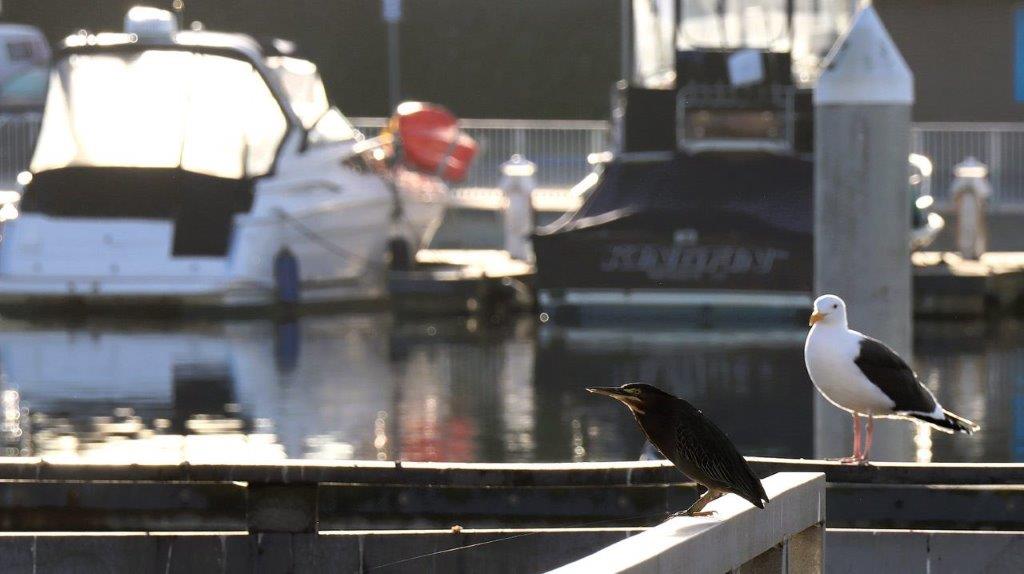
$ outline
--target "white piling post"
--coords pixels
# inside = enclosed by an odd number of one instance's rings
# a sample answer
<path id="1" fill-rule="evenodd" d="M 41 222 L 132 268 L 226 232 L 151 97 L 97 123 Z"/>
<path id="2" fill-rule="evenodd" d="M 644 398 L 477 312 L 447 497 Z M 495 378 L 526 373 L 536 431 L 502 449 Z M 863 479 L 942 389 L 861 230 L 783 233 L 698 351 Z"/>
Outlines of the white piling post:
<path id="1" fill-rule="evenodd" d="M 524 261 L 532 261 L 533 255 L 530 237 L 534 229 L 535 218 L 532 203 L 532 193 L 536 185 L 534 176 L 536 169 L 535 164 L 516 153 L 506 162 L 501 165 L 502 178 L 501 187 L 505 196 L 504 219 L 504 247 L 512 257 Z"/>
<path id="2" fill-rule="evenodd" d="M 954 167 L 955 178 L 950 187 L 950 193 L 954 200 L 957 219 L 956 234 L 956 245 L 963 259 L 978 260 L 987 250 L 987 202 L 992 193 L 992 188 L 987 178 L 988 167 L 973 157 L 969 157 Z"/>
<path id="3" fill-rule="evenodd" d="M 850 30 L 835 45 L 826 60 L 815 90 L 815 292 L 838 294 L 848 302 L 851 328 L 877 336 L 909 360 L 912 346 L 912 304 L 910 252 L 911 202 L 908 189 L 911 113 L 914 100 L 914 77 L 872 6 L 867 3 L 856 15 Z M 822 400 L 816 406 L 816 452 L 817 456 L 846 454 L 851 442 L 849 417 Z M 913 453 L 910 428 L 900 427 L 890 441 L 878 436 L 872 453 L 881 458 L 909 458 Z"/>

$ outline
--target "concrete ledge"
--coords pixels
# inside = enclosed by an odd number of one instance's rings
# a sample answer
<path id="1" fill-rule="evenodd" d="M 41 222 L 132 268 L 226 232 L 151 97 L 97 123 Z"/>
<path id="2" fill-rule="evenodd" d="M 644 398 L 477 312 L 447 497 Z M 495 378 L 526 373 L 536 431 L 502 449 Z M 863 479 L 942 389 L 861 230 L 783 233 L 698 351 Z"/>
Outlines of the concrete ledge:
<path id="1" fill-rule="evenodd" d="M 587 554 L 634 534 L 636 529 L 615 528 L 581 529 L 558 530 L 367 531 L 308 534 L 274 534 L 248 535 L 244 532 L 180 533 L 156 533 L 132 532 L 0 534 L 0 573 L 75 572 L 82 573 L 132 572 L 138 574 L 178 572 L 217 572 L 249 574 L 253 572 L 354 573 L 378 570 L 385 574 L 430 572 L 511 574 L 542 571 Z"/>
<path id="2" fill-rule="evenodd" d="M 1019 530 L 1024 528 L 1024 485 L 951 485 L 931 484 L 926 486 L 914 485 L 832 483 L 828 485 L 829 525 L 839 527 L 898 529 L 910 528 L 919 529 Z"/>
<path id="3" fill-rule="evenodd" d="M 551 574 L 582 574 L 596 572 L 660 573 L 681 571 L 714 574 L 732 571 L 758 558 L 760 568 L 778 571 L 788 570 L 789 559 L 785 552 L 761 557 L 777 546 L 783 548 L 788 539 L 801 535 L 818 540 L 816 549 L 813 544 L 800 544 L 800 555 L 793 561 L 802 563 L 793 571 L 812 572 L 821 570 L 821 531 L 825 518 L 825 479 L 821 473 L 781 473 L 762 480 L 771 501 L 764 510 L 757 509 L 738 496 L 728 495 L 708 505 L 705 509 L 716 511 L 715 516 L 698 518 L 682 517 L 673 518 L 647 531 L 555 570 Z"/>
<path id="4" fill-rule="evenodd" d="M 595 520 L 617 519 L 634 526 L 646 526 L 657 520 L 655 513 L 683 509 L 695 498 L 695 488 L 672 466 L 662 461 L 562 464 L 493 464 L 287 461 L 262 465 L 124 465 L 52 463 L 39 459 L 0 459 L 0 530 L 134 530 L 145 531 L 250 529 L 259 532 L 312 531 L 318 521 L 321 529 L 382 528 L 438 528 L 458 522 L 467 527 L 537 527 L 570 525 Z M 862 466 L 823 461 L 751 458 L 752 467 L 759 476 L 788 471 L 823 472 L 828 482 L 830 527 L 893 528 L 1024 529 L 1024 464 L 938 464 L 884 463 Z M 299 522 L 285 520 L 286 514 L 266 512 L 264 492 L 287 496 L 305 494 L 305 513 Z M 289 511 L 299 507 L 290 503 L 282 507 Z"/>
<path id="5" fill-rule="evenodd" d="M 1020 572 L 1024 562 L 1024 531 L 939 531 L 827 529 L 826 534 L 827 551 L 826 566 L 830 574 L 860 573 L 883 574 L 928 573 L 933 574 L 966 574 L 986 572 Z"/>
<path id="6" fill-rule="evenodd" d="M 416 484 L 438 486 L 621 486 L 679 484 L 686 483 L 681 474 L 667 461 L 524 464 L 376 462 L 372 461 L 320 461 L 292 460 L 267 464 L 149 464 L 54 463 L 38 457 L 0 458 L 0 480 L 65 481 L 239 482 L 273 484 L 306 483 L 379 484 Z M 870 465 L 847 465 L 821 460 L 748 457 L 754 471 L 761 476 L 782 472 L 824 472 L 828 482 L 888 484 L 1024 484 L 1024 463 L 874 463 Z"/>

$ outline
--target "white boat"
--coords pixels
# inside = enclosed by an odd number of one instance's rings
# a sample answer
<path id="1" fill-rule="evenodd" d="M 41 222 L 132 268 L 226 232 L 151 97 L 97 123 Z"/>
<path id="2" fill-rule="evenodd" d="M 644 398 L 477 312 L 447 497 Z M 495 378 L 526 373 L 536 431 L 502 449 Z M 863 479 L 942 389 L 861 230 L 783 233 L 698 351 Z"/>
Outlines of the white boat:
<path id="1" fill-rule="evenodd" d="M 297 302 L 316 303 L 371 299 L 384 296 L 388 252 L 415 253 L 440 222 L 448 195 L 443 179 L 406 168 L 362 135 L 329 103 L 315 64 L 291 55 L 283 42 L 258 42 L 247 35 L 178 30 L 170 12 L 136 7 L 127 15 L 125 33 L 76 34 L 67 38 L 55 57 L 41 130 L 29 172 L 19 178 L 24 185 L 19 217 L 7 222 L 0 250 L 0 303 L 166 304 L 233 308 Z"/>

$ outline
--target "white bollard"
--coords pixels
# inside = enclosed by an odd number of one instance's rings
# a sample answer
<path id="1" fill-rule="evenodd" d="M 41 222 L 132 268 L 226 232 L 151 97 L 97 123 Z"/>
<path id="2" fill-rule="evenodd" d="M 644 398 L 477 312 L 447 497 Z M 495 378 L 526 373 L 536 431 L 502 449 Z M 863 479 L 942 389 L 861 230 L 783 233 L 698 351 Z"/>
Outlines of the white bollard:
<path id="1" fill-rule="evenodd" d="M 987 178 L 988 168 L 974 157 L 969 157 L 954 167 L 955 178 L 950 187 L 950 192 L 954 200 L 957 218 L 956 237 L 957 248 L 964 259 L 977 260 L 987 251 L 987 223 L 986 214 L 987 202 L 992 193 L 992 188 Z"/>
<path id="2" fill-rule="evenodd" d="M 815 262 L 815 294 L 834 293 L 844 298 L 850 306 L 850 326 L 885 341 L 904 357 L 910 357 L 912 338 L 911 262 L 909 249 L 911 201 L 907 190 L 911 111 L 914 101 L 914 78 L 872 5 L 867 4 L 858 12 L 849 31 L 830 52 L 815 89 Z M 819 399 L 815 409 L 815 454 L 819 457 L 847 454 L 851 435 L 849 416 Z M 906 428 L 891 428 L 879 423 L 875 454 L 881 459 L 909 460 L 914 454 Z M 899 433 L 887 441 L 888 433 Z"/>
<path id="3" fill-rule="evenodd" d="M 502 178 L 501 187 L 505 195 L 504 212 L 504 249 L 515 259 L 526 261 L 533 261 L 533 255 L 530 237 L 534 229 L 535 216 L 532 204 L 532 193 L 536 185 L 534 176 L 536 169 L 535 164 L 517 154 L 501 165 Z"/>

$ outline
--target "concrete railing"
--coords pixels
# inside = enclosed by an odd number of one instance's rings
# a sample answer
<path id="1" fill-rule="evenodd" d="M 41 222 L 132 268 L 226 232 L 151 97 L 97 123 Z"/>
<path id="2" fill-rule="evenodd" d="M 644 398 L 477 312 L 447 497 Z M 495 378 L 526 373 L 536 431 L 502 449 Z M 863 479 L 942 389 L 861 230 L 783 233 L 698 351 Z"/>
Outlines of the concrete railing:
<path id="1" fill-rule="evenodd" d="M 1024 563 L 1024 531 L 974 531 L 847 529 L 828 529 L 826 536 L 826 567 L 828 574 L 901 574 L 906 573 L 955 574 L 1020 572 Z"/>
<path id="2" fill-rule="evenodd" d="M 642 462 L 527 464 L 413 463 L 365 461 L 286 461 L 270 464 L 154 464 L 122 465 L 55 463 L 28 457 L 0 459 L 0 530 L 244 530 L 259 532 L 351 529 L 444 528 L 456 523 L 468 528 L 561 527 L 595 521 L 616 520 L 620 526 L 649 526 L 660 513 L 684 509 L 696 498 L 696 488 L 667 462 Z M 1024 464 L 941 464 L 881 463 L 860 466 L 824 461 L 750 458 L 751 467 L 760 477 L 782 472 L 823 472 L 827 478 L 830 526 L 888 528 L 975 528 L 1024 530 L 1024 488 Z M 274 513 L 279 500 L 292 512 L 287 516 Z"/>
<path id="3" fill-rule="evenodd" d="M 728 495 L 708 505 L 705 509 L 716 512 L 712 517 L 676 517 L 650 529 L 555 570 L 551 574 L 588 574 L 594 572 L 641 574 L 653 574 L 685 571 L 696 574 L 718 574 L 739 569 L 768 573 L 813 573 L 822 571 L 825 510 L 825 476 L 821 473 L 780 473 L 762 480 L 770 501 L 764 510 L 758 509 L 736 495 Z"/>

